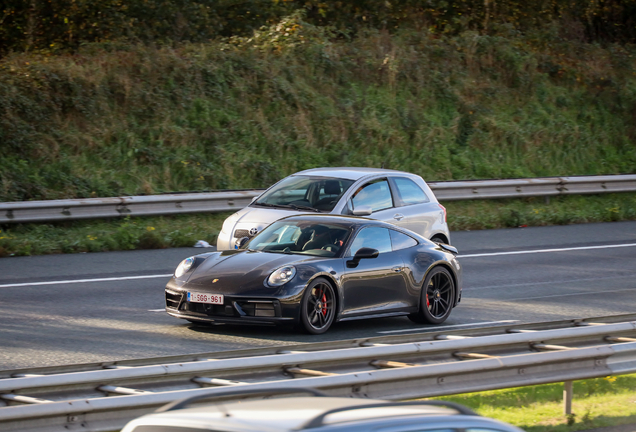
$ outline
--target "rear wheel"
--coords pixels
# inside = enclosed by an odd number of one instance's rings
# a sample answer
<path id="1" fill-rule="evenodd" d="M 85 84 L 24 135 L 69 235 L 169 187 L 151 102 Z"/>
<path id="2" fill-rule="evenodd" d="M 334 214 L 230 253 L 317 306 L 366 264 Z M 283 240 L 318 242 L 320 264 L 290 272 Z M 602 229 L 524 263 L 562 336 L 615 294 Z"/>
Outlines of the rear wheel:
<path id="1" fill-rule="evenodd" d="M 423 285 L 422 290 L 420 304 L 420 310 L 416 313 L 408 315 L 409 319 L 417 323 L 439 324 L 444 322 L 450 314 L 453 306 L 455 289 L 453 278 L 448 270 L 443 267 L 435 267 L 428 274 Z"/>
<path id="2" fill-rule="evenodd" d="M 301 322 L 305 331 L 311 334 L 321 334 L 326 332 L 334 321 L 336 301 L 334 288 L 328 281 L 322 278 L 318 278 L 310 283 L 303 296 L 301 307 Z"/>
<path id="3" fill-rule="evenodd" d="M 445 244 L 449 244 L 448 242 L 444 237 L 436 235 L 430 239 L 431 241 L 438 244 L 440 243 Z"/>

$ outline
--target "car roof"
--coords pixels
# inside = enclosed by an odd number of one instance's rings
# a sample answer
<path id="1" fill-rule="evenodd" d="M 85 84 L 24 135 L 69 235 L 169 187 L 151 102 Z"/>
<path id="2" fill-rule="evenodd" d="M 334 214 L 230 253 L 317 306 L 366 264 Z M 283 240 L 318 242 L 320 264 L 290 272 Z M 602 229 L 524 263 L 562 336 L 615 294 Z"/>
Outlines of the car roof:
<path id="1" fill-rule="evenodd" d="M 394 175 L 398 174 L 402 175 L 415 176 L 414 174 L 401 171 L 377 168 L 353 167 L 335 167 L 331 168 L 318 168 L 310 169 L 295 173 L 292 175 L 302 175 L 324 177 L 333 177 L 352 180 L 357 180 L 364 177 L 377 174 Z"/>
<path id="2" fill-rule="evenodd" d="M 322 427 L 351 422 L 379 421 L 383 419 L 411 417 L 454 416 L 459 413 L 455 410 L 438 406 L 420 405 L 394 406 L 390 404 L 380 407 L 347 410 L 342 408 L 361 406 L 376 403 L 387 404 L 382 400 L 334 397 L 298 397 L 291 400 L 287 398 L 280 398 L 209 404 L 203 406 L 188 408 L 145 416 L 145 421 L 137 423 L 162 425 L 177 424 L 195 427 L 214 427 L 214 430 L 249 430 L 270 431 L 301 430 L 312 420 L 331 410 L 338 411 L 328 415 L 321 423 Z"/>

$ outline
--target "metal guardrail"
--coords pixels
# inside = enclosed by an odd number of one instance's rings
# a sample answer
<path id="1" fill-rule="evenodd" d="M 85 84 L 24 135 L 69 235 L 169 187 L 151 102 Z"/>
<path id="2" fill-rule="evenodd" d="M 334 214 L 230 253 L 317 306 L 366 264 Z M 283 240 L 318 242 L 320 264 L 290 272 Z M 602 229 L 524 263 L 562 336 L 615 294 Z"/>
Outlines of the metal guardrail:
<path id="1" fill-rule="evenodd" d="M 56 221 L 95 218 L 106 218 L 128 216 L 146 216 L 191 213 L 233 211 L 249 205 L 252 199 L 261 194 L 264 190 L 247 190 L 204 193 L 193 193 L 122 197 L 14 202 L 0 203 L 0 223 L 52 222 Z M 592 194 L 616 192 L 636 192 L 636 175 L 612 175 L 606 176 L 557 177 L 526 179 L 482 180 L 443 182 L 431 182 L 429 185 L 440 201 L 529 197 L 534 196 L 551 196 L 573 194 Z"/>
<path id="2" fill-rule="evenodd" d="M 28 405 L 0 407 L 0 429 L 4 431 L 53 431 L 75 429 L 99 432 L 115 430 L 131 419 L 174 400 L 197 395 L 218 393 L 221 387 L 230 385 L 256 389 L 309 387 L 319 389 L 330 395 L 395 399 L 437 396 L 458 393 L 573 380 L 636 372 L 636 322 L 579 322 L 577 326 L 547 330 L 532 330 L 532 325 L 507 327 L 508 333 L 477 337 L 438 334 L 430 341 L 427 334 L 408 335 L 416 341 L 389 345 L 368 339 L 355 347 L 304 352 L 294 351 L 270 355 L 185 362 L 35 376 L 25 372 L 14 378 L 0 379 L 0 397 L 12 404 L 20 402 Z"/>

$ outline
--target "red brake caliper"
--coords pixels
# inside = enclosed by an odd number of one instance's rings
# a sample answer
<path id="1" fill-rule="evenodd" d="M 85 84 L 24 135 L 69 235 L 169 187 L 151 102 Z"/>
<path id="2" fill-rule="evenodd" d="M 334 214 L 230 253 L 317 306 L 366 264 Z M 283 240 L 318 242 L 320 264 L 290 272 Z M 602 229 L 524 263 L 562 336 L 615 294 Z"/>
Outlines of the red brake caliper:
<path id="1" fill-rule="evenodd" d="M 327 311 L 326 300 L 327 302 L 326 296 L 324 290 L 322 294 L 322 299 L 321 299 L 323 307 L 322 306 L 322 310 L 323 316 L 326 316 Z"/>
<path id="2" fill-rule="evenodd" d="M 426 295 L 427 307 L 430 308 L 430 303 L 428 295 L 428 293 L 426 293 Z"/>

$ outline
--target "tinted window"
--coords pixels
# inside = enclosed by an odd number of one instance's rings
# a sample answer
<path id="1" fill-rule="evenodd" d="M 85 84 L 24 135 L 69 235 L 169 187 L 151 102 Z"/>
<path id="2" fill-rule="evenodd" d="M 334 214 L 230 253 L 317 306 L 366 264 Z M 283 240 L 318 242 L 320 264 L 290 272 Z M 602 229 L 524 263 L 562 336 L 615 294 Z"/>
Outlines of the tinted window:
<path id="1" fill-rule="evenodd" d="M 393 230 L 389 230 L 392 244 L 392 250 L 395 251 L 408 248 L 417 245 L 418 243 L 416 240 L 409 236 L 399 232 Z"/>
<path id="2" fill-rule="evenodd" d="M 407 178 L 398 177 L 400 178 L 393 178 L 396 185 L 401 198 L 404 204 L 406 205 L 429 202 L 429 200 L 427 196 L 421 188 L 413 181 Z"/>
<path id="3" fill-rule="evenodd" d="M 353 184 L 352 180 L 319 177 L 291 176 L 284 179 L 280 182 L 272 189 L 264 194 L 255 201 L 253 205 L 269 206 L 304 206 L 313 208 L 324 211 L 331 211 L 335 206 L 340 196 Z"/>
<path id="4" fill-rule="evenodd" d="M 365 247 L 376 249 L 381 253 L 389 252 L 392 250 L 390 237 L 388 229 L 379 227 L 369 227 L 363 229 L 358 233 L 351 246 L 350 251 L 350 255 L 353 256 L 360 248 Z"/>
<path id="5" fill-rule="evenodd" d="M 353 209 L 359 208 L 361 206 L 370 206 L 373 212 L 393 207 L 393 203 L 388 181 L 384 179 L 363 185 L 354 195 L 352 199 L 353 205 Z"/>

